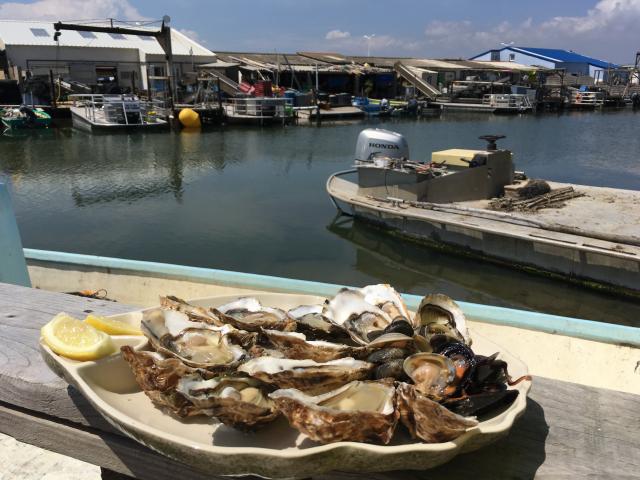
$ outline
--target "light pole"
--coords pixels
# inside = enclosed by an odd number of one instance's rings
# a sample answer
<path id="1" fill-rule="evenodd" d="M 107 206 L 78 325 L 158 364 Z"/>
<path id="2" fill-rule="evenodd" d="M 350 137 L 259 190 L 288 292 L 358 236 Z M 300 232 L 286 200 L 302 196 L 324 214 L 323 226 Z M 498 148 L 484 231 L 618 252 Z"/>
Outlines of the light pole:
<path id="1" fill-rule="evenodd" d="M 364 37 L 367 41 L 367 57 L 370 57 L 370 47 L 371 41 L 375 36 L 375 34 L 370 34 L 372 35 L 363 35 L 363 39 Z"/>

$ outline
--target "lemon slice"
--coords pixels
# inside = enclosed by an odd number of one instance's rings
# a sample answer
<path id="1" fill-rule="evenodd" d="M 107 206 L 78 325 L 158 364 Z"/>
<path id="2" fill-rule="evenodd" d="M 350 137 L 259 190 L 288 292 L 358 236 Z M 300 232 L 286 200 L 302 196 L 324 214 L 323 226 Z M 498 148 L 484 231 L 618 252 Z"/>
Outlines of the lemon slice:
<path id="1" fill-rule="evenodd" d="M 55 353 L 76 360 L 94 360 L 115 352 L 116 348 L 109 335 L 87 324 L 64 313 L 59 313 L 41 329 L 41 335 L 43 340 Z"/>
<path id="2" fill-rule="evenodd" d="M 111 335 L 142 335 L 140 328 L 134 326 L 119 320 L 93 315 L 89 314 L 84 321 L 95 328 Z"/>

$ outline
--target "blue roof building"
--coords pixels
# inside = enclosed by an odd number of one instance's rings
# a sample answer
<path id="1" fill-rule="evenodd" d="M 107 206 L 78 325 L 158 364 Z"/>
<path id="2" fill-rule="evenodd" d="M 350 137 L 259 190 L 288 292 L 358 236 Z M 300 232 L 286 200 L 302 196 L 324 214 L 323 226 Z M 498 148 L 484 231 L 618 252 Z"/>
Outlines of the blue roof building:
<path id="1" fill-rule="evenodd" d="M 569 73 L 580 75 L 588 75 L 595 78 L 598 75 L 602 78 L 602 74 L 596 74 L 596 72 L 619 67 L 612 63 L 579 54 L 575 52 L 561 49 L 539 48 L 508 46 L 499 49 L 489 50 L 470 58 L 470 60 L 509 61 L 527 65 L 534 65 L 549 68 L 564 69 Z"/>

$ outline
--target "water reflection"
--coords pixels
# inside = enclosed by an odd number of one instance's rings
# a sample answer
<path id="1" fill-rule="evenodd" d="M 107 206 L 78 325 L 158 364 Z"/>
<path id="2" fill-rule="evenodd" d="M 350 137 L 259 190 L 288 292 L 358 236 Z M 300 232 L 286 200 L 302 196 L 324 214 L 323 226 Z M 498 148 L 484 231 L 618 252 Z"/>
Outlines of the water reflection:
<path id="1" fill-rule="evenodd" d="M 570 182 L 629 188 L 640 186 L 640 163 L 636 160 L 640 145 L 632 112 L 622 112 L 617 115 L 592 114 L 509 117 L 450 115 L 420 121 L 396 119 L 276 128 L 226 128 L 207 131 L 93 135 L 66 128 L 32 131 L 21 137 L 0 137 L 0 174 L 11 177 L 13 200 L 24 246 L 28 247 L 199 266 L 353 285 L 384 282 L 417 294 L 440 290 L 459 299 L 525 308 L 627 324 L 640 317 L 639 305 L 491 265 L 429 251 L 366 227 L 341 223 L 326 230 L 336 212 L 324 189 L 329 174 L 351 167 L 357 134 L 367 126 L 390 128 L 406 135 L 414 159 L 426 159 L 431 151 L 454 147 L 482 148 L 485 144 L 476 137 L 488 133 L 505 133 L 508 137 L 501 144 L 514 150 L 517 166 L 531 175 Z"/>
<path id="2" fill-rule="evenodd" d="M 556 280 L 516 271 L 488 263 L 472 261 L 465 257 L 448 254 L 392 236 L 368 224 L 349 217 L 337 217 L 327 228 L 332 233 L 352 243 L 357 247 L 355 268 L 373 277 L 388 278 L 388 272 L 393 272 L 394 284 L 403 291 L 420 293 L 426 281 L 434 291 L 445 293 L 460 300 L 548 312 L 553 314 L 598 320 L 606 319 L 613 323 L 633 325 L 640 314 L 640 305 L 636 302 L 603 294 Z"/>

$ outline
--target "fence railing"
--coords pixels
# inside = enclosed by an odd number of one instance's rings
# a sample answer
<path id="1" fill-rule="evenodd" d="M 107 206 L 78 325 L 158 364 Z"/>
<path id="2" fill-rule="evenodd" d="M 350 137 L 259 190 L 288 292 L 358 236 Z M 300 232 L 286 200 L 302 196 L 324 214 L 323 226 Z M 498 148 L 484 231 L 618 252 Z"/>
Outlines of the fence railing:
<path id="1" fill-rule="evenodd" d="M 78 94 L 69 96 L 73 103 L 74 107 L 82 109 L 85 117 L 94 123 L 108 123 L 130 125 L 141 125 L 155 122 L 156 118 L 166 115 L 166 110 L 162 104 L 162 102 L 154 101 L 149 102 L 141 101 L 137 96 L 129 94 L 116 94 L 110 95 L 104 94 Z"/>

